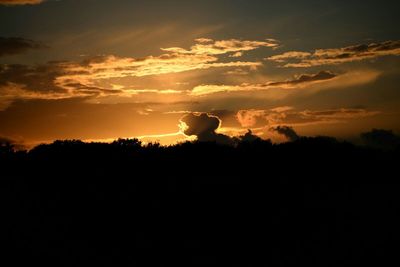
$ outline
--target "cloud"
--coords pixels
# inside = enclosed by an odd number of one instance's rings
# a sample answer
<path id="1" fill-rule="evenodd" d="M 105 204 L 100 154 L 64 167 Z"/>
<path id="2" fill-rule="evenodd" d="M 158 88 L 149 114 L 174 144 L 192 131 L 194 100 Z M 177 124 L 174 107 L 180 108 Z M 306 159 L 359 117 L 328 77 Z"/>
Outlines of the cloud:
<path id="1" fill-rule="evenodd" d="M 297 110 L 293 107 L 287 106 L 277 107 L 277 108 L 262 110 L 253 109 L 243 110 L 239 110 L 236 114 L 236 119 L 240 126 L 240 127 L 235 126 L 236 131 L 247 129 L 250 129 L 255 132 L 257 136 L 274 140 L 276 142 L 283 142 L 287 140 L 293 141 L 298 139 L 299 135 L 294 130 L 294 128 L 308 126 L 318 126 L 330 124 L 347 123 L 359 119 L 374 116 L 381 113 L 377 111 L 372 111 L 362 108 L 345 108 L 335 109 L 313 110 Z"/>
<path id="2" fill-rule="evenodd" d="M 271 128 L 271 130 L 275 131 L 280 134 L 285 136 L 289 141 L 295 141 L 299 139 L 300 137 L 292 127 L 284 126 L 277 126 L 279 127 Z"/>
<path id="3" fill-rule="evenodd" d="M 86 86 L 92 86 L 100 82 L 112 79 L 116 79 L 130 77 L 142 77 L 156 75 L 172 74 L 196 70 L 204 70 L 214 68 L 246 68 L 255 69 L 263 64 L 261 62 L 236 60 L 232 61 L 221 61 L 219 56 L 225 54 L 230 54 L 234 57 L 238 57 L 239 53 L 256 49 L 260 47 L 275 47 L 276 41 L 271 40 L 263 41 L 244 41 L 233 39 L 216 41 L 204 38 L 196 39 L 196 44 L 189 50 L 177 47 L 165 48 L 161 49 L 167 53 L 157 56 L 149 56 L 137 59 L 130 57 L 119 57 L 112 55 L 94 57 L 81 62 L 71 62 L 63 64 L 65 75 L 57 77 L 56 82 L 60 87 L 70 89 L 68 84 L 82 84 Z"/>
<path id="4" fill-rule="evenodd" d="M 171 53 L 158 56 L 151 56 L 140 59 L 128 58 L 122 58 L 114 56 L 105 56 L 93 58 L 80 63 L 71 62 L 63 64 L 64 70 L 66 74 L 56 78 L 56 82 L 60 87 L 68 88 L 68 83 L 78 83 L 90 86 L 99 81 L 103 80 L 130 77 L 140 77 L 176 73 L 194 70 L 201 70 L 213 68 L 238 67 L 246 67 L 255 68 L 262 65 L 260 62 L 247 62 L 241 61 L 223 62 L 219 62 L 217 57 L 203 54 L 189 54 Z"/>
<path id="5" fill-rule="evenodd" d="M 45 100 L 81 97 L 96 96 L 100 94 L 103 89 L 94 87 L 90 87 L 78 84 L 74 84 L 74 90 L 68 90 L 59 86 L 55 82 L 56 78 L 63 74 L 63 70 L 62 63 L 56 62 L 51 62 L 46 64 L 31 66 L 17 64 L 9 65 L 0 65 L 0 111 L 16 100 L 43 99 Z M 111 94 L 111 92 L 106 93 Z"/>
<path id="6" fill-rule="evenodd" d="M 200 43 L 212 43 L 213 41 L 213 39 L 207 38 L 199 38 L 195 39 L 195 42 Z"/>
<path id="7" fill-rule="evenodd" d="M 47 47 L 47 46 L 39 42 L 34 41 L 29 39 L 13 37 L 8 38 L 4 37 L 0 37 L 0 57 L 3 57 L 9 55 L 21 54 L 30 50 L 42 49 Z"/>
<path id="8" fill-rule="evenodd" d="M 274 109 L 264 110 L 256 110 L 252 109 L 248 110 L 238 110 L 236 117 L 241 126 L 245 128 L 264 127 L 262 126 L 276 127 L 281 125 L 294 126 L 298 126 L 333 123 L 339 123 L 355 119 L 373 116 L 381 113 L 377 111 L 369 111 L 365 109 L 349 108 L 318 110 L 306 110 L 300 111 L 296 110 L 292 107 L 279 107 Z"/>
<path id="9" fill-rule="evenodd" d="M 9 65 L 0 65 L 0 110 L 4 109 L 15 100 L 36 99 L 58 99 L 75 97 L 82 95 L 76 91 L 70 92 L 54 84 L 55 78 L 62 73 L 62 68 L 56 63 L 42 64 L 44 65 L 29 66 L 17 64 Z"/>
<path id="10" fill-rule="evenodd" d="M 242 110 L 238 111 L 237 115 L 237 119 L 242 127 L 247 128 L 252 127 L 256 127 L 258 122 L 260 122 L 266 115 L 266 111 L 264 110 L 255 110 L 251 109 L 253 110 Z M 262 121 L 260 126 L 261 126 L 265 125 L 265 121 Z"/>
<path id="11" fill-rule="evenodd" d="M 249 75 L 250 72 L 248 70 L 240 69 L 242 68 L 238 68 L 236 69 L 230 70 L 224 73 L 224 75 L 228 75 L 237 76 L 241 75 L 246 76 L 244 75 Z"/>
<path id="12" fill-rule="evenodd" d="M 181 129 L 184 134 L 188 136 L 196 136 L 198 141 L 205 142 L 215 142 L 225 144 L 231 144 L 232 142 L 231 137 L 215 132 L 221 127 L 221 121 L 218 117 L 210 115 L 206 113 L 201 113 L 199 114 L 193 113 L 183 116 L 180 121 L 181 123 Z"/>
<path id="13" fill-rule="evenodd" d="M 277 62 L 284 62 L 289 59 L 303 59 L 312 56 L 312 54 L 308 52 L 303 52 L 293 51 L 289 51 L 291 52 L 286 52 L 282 54 L 269 57 L 268 60 L 269 60 Z"/>
<path id="14" fill-rule="evenodd" d="M 141 94 L 154 95 L 179 95 L 186 94 L 187 90 L 170 88 L 157 89 L 144 87 L 138 88 L 135 84 L 131 84 L 121 81 L 125 78 L 143 79 L 143 77 L 178 73 L 196 70 L 204 70 L 214 68 L 227 68 L 240 69 L 245 72 L 244 68 L 255 69 L 263 64 L 259 61 L 221 60 L 218 56 L 224 53 L 235 53 L 252 50 L 262 46 L 273 47 L 273 41 L 252 41 L 226 40 L 216 41 L 204 38 L 198 39 L 190 51 L 185 50 L 165 49 L 169 52 L 156 56 L 148 56 L 143 58 L 119 57 L 113 55 L 99 56 L 89 58 L 80 62 L 74 61 L 62 61 L 30 66 L 26 65 L 0 65 L 0 90 L 3 94 L 0 98 L 0 104 L 3 108 L 13 101 L 19 99 L 56 99 L 82 97 L 100 98 L 105 97 L 130 97 Z M 30 40 L 14 38 L 3 39 L 3 54 L 17 53 L 27 49 L 43 47 L 44 46 Z M 15 47 L 10 43 L 21 43 Z"/>
<path id="15" fill-rule="evenodd" d="M 338 75 L 333 73 L 329 71 L 321 71 L 315 74 L 303 74 L 295 78 L 295 79 L 282 82 L 273 82 L 268 85 L 271 86 L 282 86 L 288 88 L 292 86 L 298 85 L 300 84 L 317 82 L 321 81 L 330 80 L 337 77 Z"/>
<path id="16" fill-rule="evenodd" d="M 15 100 L 45 99 L 43 100 L 83 97 L 98 98 L 110 96 L 119 97 L 131 97 L 135 95 L 156 95 L 164 95 L 181 94 L 185 92 L 183 91 L 168 89 L 127 89 L 116 86 L 112 86 L 108 87 L 100 84 L 90 83 L 83 83 L 78 80 L 63 80 L 63 83 L 60 83 L 59 78 L 64 77 L 67 72 L 65 65 L 70 64 L 67 62 L 51 62 L 44 64 L 31 66 L 18 64 L 8 65 L 0 65 L 0 110 L 5 108 Z"/>
<path id="17" fill-rule="evenodd" d="M 281 67 L 292 67 L 299 68 L 326 65 L 333 65 L 376 58 L 386 56 L 400 56 L 400 41 L 385 41 L 387 42 L 354 45 L 342 48 L 324 49 L 318 49 L 311 53 L 307 52 L 292 51 L 266 58 L 268 60 L 280 63 L 286 63 Z"/>
<path id="18" fill-rule="evenodd" d="M 153 89 L 136 89 L 134 90 L 124 90 L 124 93 L 128 95 L 134 95 L 146 93 L 152 93 L 164 95 L 171 94 L 180 94 L 184 93 L 183 91 L 168 89 L 163 90 Z"/>
<path id="19" fill-rule="evenodd" d="M 0 87 L 0 111 L 6 108 L 15 100 L 32 100 L 36 99 L 49 100 L 53 100 L 70 98 L 74 97 L 70 95 L 71 94 L 60 92 L 33 91 L 26 89 L 23 85 L 10 83 L 6 86 Z M 80 94 L 74 94 L 75 97 L 84 96 L 88 96 L 83 94 L 79 95 Z"/>
<path id="20" fill-rule="evenodd" d="M 215 41 L 211 39 L 201 38 L 195 40 L 196 44 L 194 45 L 188 50 L 179 47 L 163 48 L 161 49 L 164 51 L 182 54 L 212 55 L 219 55 L 231 53 L 230 57 L 241 57 L 245 51 L 249 51 L 257 49 L 261 47 L 266 47 L 273 48 L 279 45 L 277 41 L 273 39 L 269 39 L 264 41 L 255 41 L 232 39 Z"/>
<path id="21" fill-rule="evenodd" d="M 269 82 L 262 84 L 252 84 L 244 83 L 240 85 L 200 85 L 193 88 L 190 94 L 194 96 L 201 96 L 218 93 L 227 92 L 235 92 L 258 91 L 267 90 L 276 88 L 285 89 L 293 89 L 302 88 L 305 86 L 316 83 L 331 80 L 339 76 L 340 75 L 327 71 L 322 71 L 315 74 L 303 74 L 292 79 L 291 80 L 275 82 Z"/>
<path id="22" fill-rule="evenodd" d="M 292 111 L 287 112 L 284 120 L 295 125 L 321 124 L 328 123 L 339 123 L 354 119 L 356 119 L 373 116 L 380 114 L 382 112 L 376 111 L 371 111 L 361 108 L 342 108 L 338 109 L 316 110 L 307 110 L 299 112 Z"/>
<path id="23" fill-rule="evenodd" d="M 369 132 L 363 133 L 360 135 L 361 139 L 366 146 L 379 149 L 389 150 L 396 149 L 399 145 L 400 147 L 400 136 L 397 135 L 393 133 L 394 132 L 390 130 L 378 129 L 374 129 Z"/>
<path id="24" fill-rule="evenodd" d="M 235 53 L 229 56 L 230 57 L 235 58 L 243 56 L 243 52 L 235 52 Z"/>
<path id="25" fill-rule="evenodd" d="M 0 0 L 0 5 L 32 5 L 39 4 L 45 1 L 43 0 Z"/>
<path id="26" fill-rule="evenodd" d="M 28 90 L 40 92 L 62 92 L 66 91 L 62 88 L 58 87 L 54 84 L 54 80 L 63 73 L 63 69 L 60 63 L 55 62 L 51 62 L 51 63 L 39 65 L 30 66 L 18 64 L 6 65 L 0 65 L 0 87 L 4 87 L 10 84 L 16 84 L 23 85 Z"/>

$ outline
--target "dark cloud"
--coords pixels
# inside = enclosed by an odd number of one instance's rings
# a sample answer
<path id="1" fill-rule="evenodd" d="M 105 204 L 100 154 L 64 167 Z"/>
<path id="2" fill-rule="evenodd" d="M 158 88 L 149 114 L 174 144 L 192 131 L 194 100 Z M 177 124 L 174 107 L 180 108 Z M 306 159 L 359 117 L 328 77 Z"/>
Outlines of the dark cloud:
<path id="1" fill-rule="evenodd" d="M 326 65 L 332 65 L 364 60 L 376 58 L 384 56 L 400 56 L 400 41 L 386 41 L 381 43 L 361 44 L 340 48 L 322 49 L 318 49 L 311 53 L 306 52 L 292 51 L 270 57 L 266 59 L 268 60 L 281 63 L 287 63 L 282 67 L 308 67 Z"/>
<path id="2" fill-rule="evenodd" d="M 320 71 L 319 73 L 313 74 L 303 74 L 292 80 L 287 81 L 283 82 L 275 82 L 268 84 L 271 86 L 291 85 L 295 85 L 305 83 L 309 83 L 319 81 L 329 80 L 334 78 L 338 76 L 338 75 L 333 73 L 329 71 Z"/>
<path id="3" fill-rule="evenodd" d="M 304 86 L 311 85 L 315 83 L 332 80 L 340 75 L 327 71 L 320 71 L 319 73 L 313 74 L 303 74 L 290 80 L 257 84 L 244 83 L 239 85 L 228 85 L 204 84 L 197 86 L 193 88 L 190 94 L 194 96 L 202 96 L 219 93 L 241 92 L 264 91 L 277 88 L 282 89 L 295 89 L 304 88 Z"/>
<path id="4" fill-rule="evenodd" d="M 62 93 L 69 94 L 68 97 L 75 97 L 79 94 L 96 95 L 103 92 L 111 93 L 109 94 L 120 92 L 120 90 L 106 89 L 94 86 L 89 86 L 73 81 L 66 80 L 62 85 L 57 82 L 57 78 L 65 73 L 64 66 L 65 62 L 50 62 L 43 64 L 30 66 L 28 65 L 16 64 L 0 65 L 0 86 L 8 86 L 12 84 L 22 85 L 24 90 L 29 91 L 43 93 Z"/>
<path id="5" fill-rule="evenodd" d="M 380 149 L 389 150 L 394 149 L 399 146 L 400 146 L 400 136 L 397 135 L 393 133 L 394 132 L 390 130 L 378 129 L 374 129 L 369 132 L 363 133 L 360 135 L 362 142 L 363 140 L 364 145 L 375 148 Z"/>
<path id="6" fill-rule="evenodd" d="M 60 87 L 55 82 L 56 77 L 62 72 L 62 68 L 56 63 L 49 63 L 41 65 L 31 66 L 18 64 L 6 65 L 0 65 L 0 110 L 7 108 L 11 104 L 15 101 L 19 100 L 36 99 L 59 99 L 75 97 L 77 96 L 76 92 L 72 90 L 70 91 Z M 85 95 L 81 91 L 79 95 Z"/>
<path id="7" fill-rule="evenodd" d="M 198 141 L 205 142 L 215 142 L 224 144 L 228 144 L 232 143 L 232 139 L 228 136 L 222 134 L 218 134 L 217 131 L 221 124 L 221 120 L 218 117 L 210 115 L 206 113 L 196 114 L 192 113 L 186 115 L 181 118 L 181 122 L 185 123 L 187 127 L 184 130 L 184 134 L 188 136 L 197 136 Z"/>
<path id="8" fill-rule="evenodd" d="M 378 111 L 372 111 L 362 108 L 344 108 L 338 109 L 316 110 L 301 110 L 303 111 L 296 110 L 292 107 L 284 107 L 286 106 L 268 110 L 241 110 L 237 112 L 237 119 L 241 126 L 248 128 L 261 127 L 264 125 L 276 126 L 274 125 L 304 125 L 330 123 L 337 123 L 357 119 L 373 116 L 381 113 Z"/>
<path id="9" fill-rule="evenodd" d="M 0 37 L 0 57 L 8 55 L 12 55 L 19 54 L 26 52 L 29 50 L 32 50 L 46 48 L 47 46 L 39 42 L 38 42 L 28 39 L 13 37 L 10 38 Z"/>
<path id="10" fill-rule="evenodd" d="M 61 84 L 57 79 L 65 73 L 64 66 L 65 62 L 47 62 L 49 63 L 37 65 L 7 64 L 0 65 L 0 110 L 6 108 L 13 102 L 19 100 L 26 100 L 37 99 L 52 100 L 82 97 L 83 98 L 90 97 L 107 96 L 121 94 L 122 90 L 104 88 L 93 85 L 87 85 L 74 81 L 64 80 Z"/>
<path id="11" fill-rule="evenodd" d="M 279 127 L 271 128 L 271 130 L 275 131 L 280 134 L 285 136 L 289 141 L 295 141 L 299 139 L 300 137 L 295 131 L 292 127 L 284 126 L 277 126 Z"/>
<path id="12" fill-rule="evenodd" d="M 19 64 L 5 65 L 0 65 L 0 86 L 7 85 L 11 83 L 15 84 L 24 85 L 24 89 L 29 91 L 50 92 L 62 92 L 66 90 L 60 87 L 55 84 L 55 79 L 62 73 L 63 69 L 58 62 L 51 62 L 46 64 L 31 66 Z"/>

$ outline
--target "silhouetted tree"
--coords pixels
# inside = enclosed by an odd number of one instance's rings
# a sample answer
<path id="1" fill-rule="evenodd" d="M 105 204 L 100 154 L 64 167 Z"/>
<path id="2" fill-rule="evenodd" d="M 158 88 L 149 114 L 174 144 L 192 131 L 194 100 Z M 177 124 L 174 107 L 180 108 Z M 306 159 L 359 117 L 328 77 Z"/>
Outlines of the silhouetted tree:
<path id="1" fill-rule="evenodd" d="M 389 130 L 377 129 L 373 129 L 372 131 L 364 133 L 361 134 L 361 138 L 365 145 L 373 148 L 380 149 L 393 150 L 400 146 L 400 136 L 394 134 L 393 131 Z"/>
<path id="2" fill-rule="evenodd" d="M 255 137 L 250 131 L 227 145 L 216 140 L 188 142 L 166 147 L 156 143 L 142 144 L 138 139 L 120 139 L 108 144 L 75 140 L 56 141 L 51 144 L 42 144 L 27 152 L 16 152 L 9 143 L 0 146 L 0 198 L 3 226 L 0 233 L 5 246 L 2 261 L 19 266 L 35 264 L 58 266 L 162 266 L 174 264 L 189 266 L 258 266 L 262 265 L 281 266 L 294 266 L 306 264 L 314 266 L 357 266 L 361 264 L 386 265 L 397 263 L 398 249 L 392 245 L 400 240 L 398 207 L 400 207 L 399 182 L 396 175 L 400 154 L 398 150 L 377 150 L 360 147 L 328 137 L 301 137 L 292 142 L 277 144 Z M 142 249 L 151 249 L 158 256 L 144 256 Z"/>

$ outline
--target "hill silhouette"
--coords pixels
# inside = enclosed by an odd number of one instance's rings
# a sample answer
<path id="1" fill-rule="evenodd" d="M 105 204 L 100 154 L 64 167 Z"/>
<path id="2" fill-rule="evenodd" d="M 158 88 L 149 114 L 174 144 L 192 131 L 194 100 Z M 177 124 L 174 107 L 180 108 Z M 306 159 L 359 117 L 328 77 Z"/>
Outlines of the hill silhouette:
<path id="1" fill-rule="evenodd" d="M 304 263 L 310 266 L 351 266 L 369 264 L 380 266 L 398 261 L 396 245 L 400 236 L 399 206 L 400 202 L 398 170 L 400 151 L 398 144 L 390 149 L 357 146 L 328 137 L 296 137 L 292 142 L 276 144 L 255 137 L 250 133 L 228 145 L 211 142 L 189 142 L 167 147 L 152 143 L 145 145 L 136 139 L 120 139 L 110 144 L 88 143 L 77 140 L 56 141 L 52 144 L 40 145 L 29 151 L 14 151 L 12 144 L 3 143 L 0 147 L 1 186 L 2 236 L 6 246 L 3 259 L 7 266 L 19 266 L 36 264 L 54 266 L 161 266 L 174 265 L 197 266 L 297 266 Z"/>

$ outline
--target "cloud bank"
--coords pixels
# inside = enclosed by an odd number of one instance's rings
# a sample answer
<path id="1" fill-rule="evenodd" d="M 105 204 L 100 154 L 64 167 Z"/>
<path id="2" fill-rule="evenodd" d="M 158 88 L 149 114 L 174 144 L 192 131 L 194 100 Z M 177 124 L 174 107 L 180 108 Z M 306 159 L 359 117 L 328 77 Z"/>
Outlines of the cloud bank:
<path id="1" fill-rule="evenodd" d="M 63 64 L 64 70 L 66 74 L 57 78 L 56 82 L 60 87 L 69 88 L 69 84 L 74 84 L 78 83 L 88 86 L 92 86 L 96 81 L 110 79 L 129 77 L 140 77 L 176 73 L 195 70 L 201 70 L 213 68 L 236 67 L 247 67 L 254 68 L 262 65 L 260 62 L 247 62 L 241 61 L 223 62 L 219 62 L 217 57 L 203 54 L 185 54 L 174 53 L 170 54 L 164 54 L 160 56 L 150 56 L 142 59 L 128 58 L 122 58 L 114 56 L 106 56 L 93 58 L 80 63 L 71 62 Z"/>
<path id="2" fill-rule="evenodd" d="M 42 49 L 47 47 L 47 46 L 39 42 L 33 40 L 22 38 L 12 37 L 8 38 L 4 37 L 0 37 L 0 57 L 24 53 L 30 50 Z"/>
<path id="3" fill-rule="evenodd" d="M 230 57 L 239 57 L 243 55 L 243 52 L 257 49 L 261 47 L 266 47 L 273 48 L 279 45 L 277 41 L 273 39 L 268 39 L 265 41 L 254 41 L 233 39 L 216 41 L 213 40 L 213 39 L 202 38 L 194 40 L 197 43 L 188 50 L 179 47 L 163 48 L 161 49 L 164 51 L 182 54 L 212 55 L 219 55 L 231 53 Z"/>
<path id="4" fill-rule="evenodd" d="M 189 71 L 225 68 L 247 68 L 253 70 L 262 65 L 259 61 L 221 60 L 220 55 L 227 54 L 235 54 L 256 49 L 260 47 L 275 47 L 275 41 L 271 40 L 263 41 L 236 40 L 236 39 L 216 41 L 204 38 L 196 40 L 196 44 L 189 50 L 173 48 L 167 48 L 163 49 L 166 53 L 156 56 L 148 56 L 143 58 L 119 57 L 113 55 L 99 56 L 89 58 L 80 62 L 76 61 L 65 61 L 53 62 L 37 65 L 6 64 L 0 65 L 0 104 L 3 108 L 16 99 L 56 99 L 80 97 L 105 97 L 109 96 L 130 97 L 134 95 L 143 94 L 177 95 L 187 92 L 168 88 L 163 89 L 145 88 L 137 88 L 133 85 L 120 84 L 119 80 L 125 78 L 137 78 L 180 73 Z M 32 40 L 17 38 L 0 38 L 0 56 L 25 52 L 30 49 L 38 49 L 46 46 Z"/>
<path id="5" fill-rule="evenodd" d="M 83 62 L 72 62 L 63 64 L 66 74 L 57 78 L 56 82 L 60 87 L 69 88 L 68 84 L 74 84 L 79 83 L 87 86 L 91 86 L 97 81 L 128 77 L 143 77 L 148 76 L 178 73 L 196 70 L 204 70 L 214 68 L 248 68 L 255 69 L 263 64 L 257 61 L 244 61 L 236 60 L 222 61 L 219 57 L 220 55 L 229 54 L 234 58 L 240 57 L 243 52 L 257 49 L 261 47 L 266 47 L 273 48 L 277 46 L 277 41 L 270 39 L 262 41 L 239 40 L 235 39 L 215 41 L 211 39 L 201 38 L 195 40 L 195 44 L 189 50 L 179 47 L 161 48 L 161 50 L 168 53 L 157 56 L 148 56 L 143 58 L 119 57 L 113 55 L 93 57 Z"/>
<path id="6" fill-rule="evenodd" d="M 218 93 L 227 92 L 235 92 L 258 91 L 267 90 L 276 88 L 287 89 L 292 89 L 301 88 L 307 85 L 315 83 L 320 82 L 331 80 L 337 77 L 339 75 L 328 71 L 322 71 L 315 74 L 303 74 L 290 80 L 274 82 L 269 82 L 262 84 L 250 84 L 246 83 L 239 85 L 203 85 L 197 86 L 192 90 L 190 94 L 194 96 L 201 96 Z"/>
<path id="7" fill-rule="evenodd" d="M 360 108 L 349 108 L 318 110 L 304 110 L 300 111 L 296 110 L 292 107 L 280 107 L 275 109 L 263 110 L 238 110 L 236 117 L 241 126 L 245 128 L 264 127 L 264 126 L 277 127 L 282 125 L 291 126 L 299 126 L 343 122 L 349 120 L 373 116 L 381 113 L 377 111 L 371 111 Z"/>
<path id="8" fill-rule="evenodd" d="M 318 49 L 311 53 L 298 51 L 292 51 L 266 58 L 267 60 L 279 63 L 283 63 L 282 67 L 304 68 L 309 67 L 327 65 L 334 65 L 351 62 L 360 61 L 368 59 L 372 59 L 385 56 L 400 56 L 400 41 L 386 41 L 381 43 L 361 44 L 341 48 L 323 49 Z"/>

